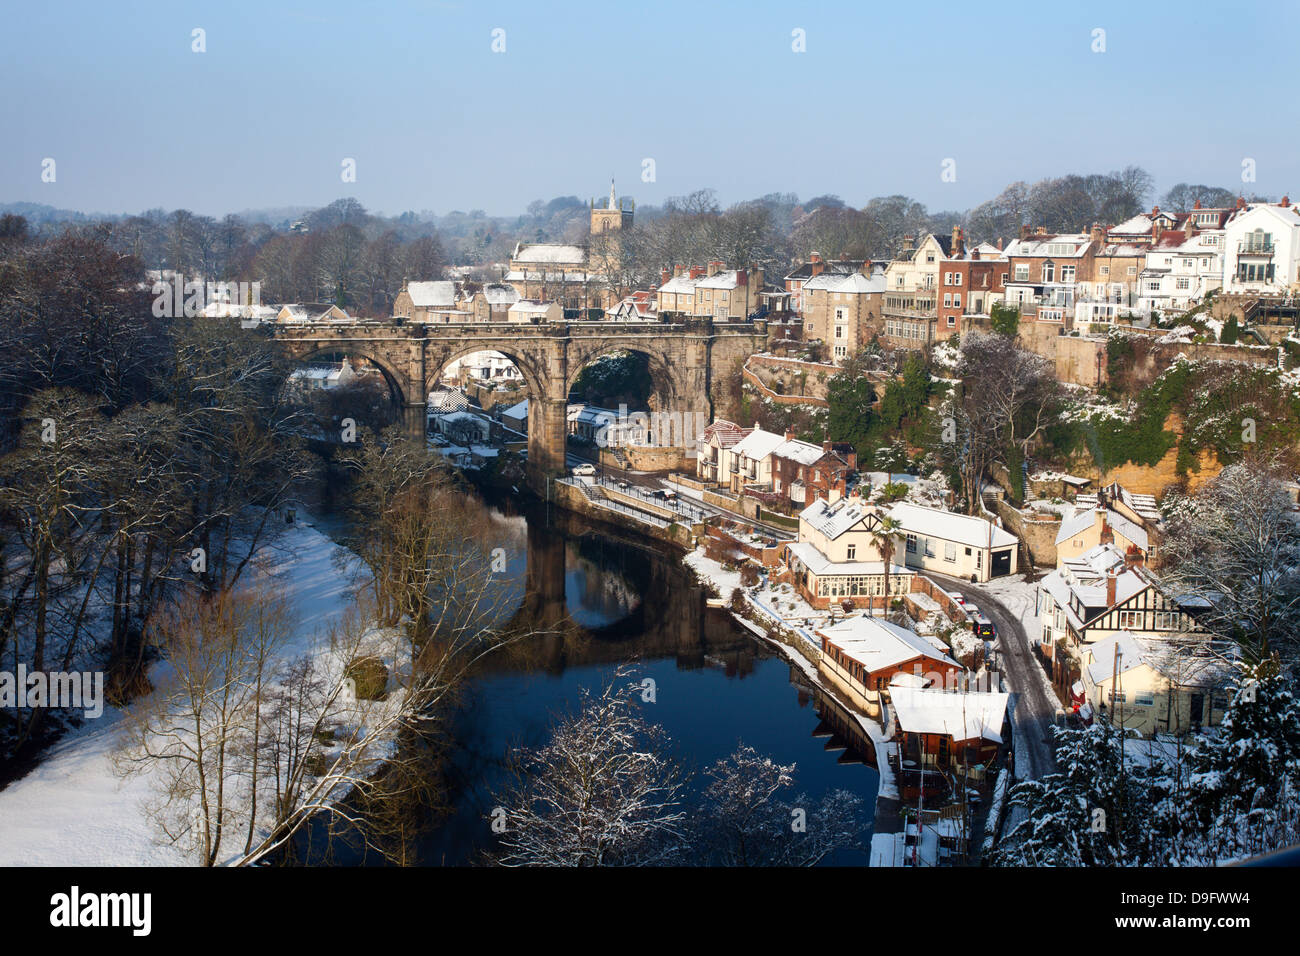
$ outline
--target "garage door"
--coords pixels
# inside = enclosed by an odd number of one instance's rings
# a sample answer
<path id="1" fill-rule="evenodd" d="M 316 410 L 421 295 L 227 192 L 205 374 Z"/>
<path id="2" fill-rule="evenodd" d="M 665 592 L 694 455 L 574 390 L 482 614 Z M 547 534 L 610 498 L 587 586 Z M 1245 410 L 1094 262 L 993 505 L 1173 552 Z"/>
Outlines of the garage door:
<path id="1" fill-rule="evenodd" d="M 993 577 L 1009 574 L 1011 570 L 1011 559 L 1012 553 L 1009 549 L 993 553 L 992 559 L 991 574 Z"/>

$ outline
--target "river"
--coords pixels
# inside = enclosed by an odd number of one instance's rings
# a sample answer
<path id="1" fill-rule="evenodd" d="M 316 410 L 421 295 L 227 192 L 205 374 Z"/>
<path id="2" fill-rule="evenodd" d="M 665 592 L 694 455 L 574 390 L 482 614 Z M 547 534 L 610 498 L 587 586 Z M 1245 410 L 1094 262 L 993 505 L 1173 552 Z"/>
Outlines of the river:
<path id="1" fill-rule="evenodd" d="M 494 498 L 483 503 L 484 517 L 511 537 L 509 570 L 521 598 L 515 622 L 547 628 L 550 633 L 523 641 L 532 644 L 491 654 L 467 681 L 448 722 L 452 744 L 440 757 L 443 809 L 431 811 L 411 843 L 406 862 L 431 865 L 463 865 L 477 862 L 495 841 L 489 825 L 494 793 L 511 779 L 506 759 L 513 748 L 545 742 L 556 715 L 575 709 L 584 688 L 598 692 L 619 665 L 634 660 L 636 681 L 654 680 L 655 702 L 639 704 L 645 717 L 666 729 L 675 755 L 693 773 L 687 796 L 691 801 L 706 782 L 700 771 L 730 754 L 740 740 L 779 763 L 796 765 L 794 793 L 806 794 L 812 807 L 831 789 L 848 789 L 863 799 L 864 844 L 868 844 L 878 780 L 871 749 L 831 736 L 829 728 L 849 724 L 838 705 L 813 688 L 773 648 L 738 625 L 725 610 L 710 608 L 676 553 L 659 544 L 542 504 L 519 505 L 513 498 Z M 842 852 L 830 863 L 865 866 L 868 853 Z M 337 862 L 362 862 L 350 854 L 335 846 Z"/>

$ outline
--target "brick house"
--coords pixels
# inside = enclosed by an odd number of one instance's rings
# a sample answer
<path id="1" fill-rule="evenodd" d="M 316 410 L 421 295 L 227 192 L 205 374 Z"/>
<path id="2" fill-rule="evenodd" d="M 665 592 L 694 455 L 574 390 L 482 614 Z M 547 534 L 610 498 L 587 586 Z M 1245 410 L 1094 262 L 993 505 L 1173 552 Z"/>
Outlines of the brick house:
<path id="1" fill-rule="evenodd" d="M 820 446 L 795 439 L 792 431 L 787 431 L 785 442 L 773 451 L 771 472 L 774 492 L 785 498 L 795 507 L 801 509 L 819 498 L 834 501 L 846 495 L 849 481 L 856 471 L 856 453 L 850 444 L 834 445 L 827 440 Z"/>
<path id="2" fill-rule="evenodd" d="M 963 333 L 967 317 L 973 315 L 986 315 L 993 304 L 1001 301 L 1004 296 L 1008 267 L 1007 261 L 1000 250 L 988 243 L 966 250 L 960 227 L 954 228 L 951 257 L 940 261 L 939 286 L 936 297 L 937 324 L 934 335 L 938 341 Z"/>

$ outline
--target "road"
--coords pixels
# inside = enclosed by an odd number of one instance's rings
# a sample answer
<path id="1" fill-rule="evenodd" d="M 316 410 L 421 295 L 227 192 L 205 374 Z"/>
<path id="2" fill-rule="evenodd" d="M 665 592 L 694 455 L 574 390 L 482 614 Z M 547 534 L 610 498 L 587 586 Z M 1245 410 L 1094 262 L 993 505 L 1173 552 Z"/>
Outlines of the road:
<path id="1" fill-rule="evenodd" d="M 1042 668 L 1030 649 L 1028 639 L 1019 617 L 1008 610 L 1000 600 L 980 585 L 941 575 L 928 573 L 948 591 L 957 591 L 972 600 L 994 623 L 998 632 L 997 661 L 1013 699 L 1013 731 L 1016 736 L 1022 765 L 1015 768 L 1018 778 L 1039 778 L 1055 771 L 1056 765 L 1051 736 L 1059 703 L 1044 685 Z"/>

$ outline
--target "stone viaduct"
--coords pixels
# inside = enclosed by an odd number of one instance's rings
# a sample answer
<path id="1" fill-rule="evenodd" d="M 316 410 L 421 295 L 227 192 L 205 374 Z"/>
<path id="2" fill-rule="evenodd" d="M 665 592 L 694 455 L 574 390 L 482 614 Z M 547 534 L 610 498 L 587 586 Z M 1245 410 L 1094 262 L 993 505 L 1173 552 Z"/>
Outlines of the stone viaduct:
<path id="1" fill-rule="evenodd" d="M 402 411 L 408 435 L 423 441 L 426 432 L 427 394 L 439 383 L 444 367 L 462 356 L 489 350 L 505 354 L 518 368 L 529 390 L 529 481 L 536 487 L 565 471 L 566 414 L 569 391 L 582 368 L 603 355 L 624 350 L 645 354 L 654 384 L 653 411 L 688 416 L 683 420 L 693 423 L 697 413 L 713 418 L 712 386 L 739 361 L 766 347 L 765 321 L 716 322 L 707 318 L 670 323 L 568 322 L 529 324 L 418 324 L 383 321 L 277 324 L 275 334 L 290 356 L 305 361 L 321 355 L 344 354 L 366 358 L 383 373 Z M 673 436 L 668 444 L 685 445 L 694 435 Z"/>

